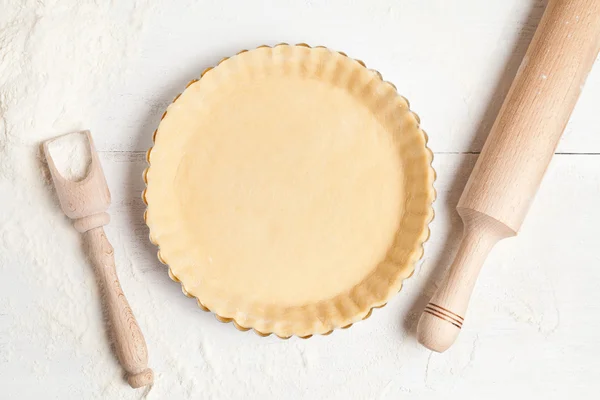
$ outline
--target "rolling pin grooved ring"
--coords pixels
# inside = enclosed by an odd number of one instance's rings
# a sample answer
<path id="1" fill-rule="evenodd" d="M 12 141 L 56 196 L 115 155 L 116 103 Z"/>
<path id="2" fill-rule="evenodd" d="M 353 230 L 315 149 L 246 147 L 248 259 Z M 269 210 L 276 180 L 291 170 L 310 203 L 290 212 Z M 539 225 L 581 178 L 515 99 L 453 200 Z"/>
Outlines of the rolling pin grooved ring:
<path id="1" fill-rule="evenodd" d="M 449 323 L 460 329 L 461 329 L 464 321 L 464 318 L 450 311 L 445 308 L 440 306 L 433 303 L 430 303 L 425 307 L 424 312 L 425 312 Z"/>

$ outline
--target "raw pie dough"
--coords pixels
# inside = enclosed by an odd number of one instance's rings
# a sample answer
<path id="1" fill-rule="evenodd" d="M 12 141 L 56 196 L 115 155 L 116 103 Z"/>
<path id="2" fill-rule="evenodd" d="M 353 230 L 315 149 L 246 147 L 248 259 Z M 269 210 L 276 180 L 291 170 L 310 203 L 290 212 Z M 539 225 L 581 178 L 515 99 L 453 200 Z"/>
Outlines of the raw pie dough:
<path id="1" fill-rule="evenodd" d="M 401 286 L 402 280 L 412 273 L 414 262 L 422 255 L 422 242 L 427 239 L 433 197 L 431 155 L 415 115 L 409 111 L 407 102 L 376 73 L 344 55 L 324 48 L 282 45 L 274 48 L 262 47 L 227 59 L 191 85 L 170 105 L 156 133 L 155 144 L 149 155 L 150 167 L 146 175 L 147 220 L 152 240 L 160 246 L 160 256 L 187 292 L 223 319 L 234 319 L 237 325 L 283 336 L 325 333 L 361 319 L 375 306 L 383 305 Z"/>

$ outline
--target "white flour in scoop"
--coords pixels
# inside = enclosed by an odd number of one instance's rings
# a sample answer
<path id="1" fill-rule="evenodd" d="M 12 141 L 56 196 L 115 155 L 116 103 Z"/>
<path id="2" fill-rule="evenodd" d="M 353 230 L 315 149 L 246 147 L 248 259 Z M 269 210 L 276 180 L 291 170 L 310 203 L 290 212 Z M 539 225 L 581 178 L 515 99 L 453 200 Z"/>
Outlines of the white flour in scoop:
<path id="1" fill-rule="evenodd" d="M 83 179 L 87 176 L 91 162 L 91 155 L 90 144 L 85 132 L 75 132 L 75 133 L 64 135 L 49 142 L 48 145 L 48 150 L 57 169 L 61 176 L 66 179 L 72 181 L 79 181 Z"/>

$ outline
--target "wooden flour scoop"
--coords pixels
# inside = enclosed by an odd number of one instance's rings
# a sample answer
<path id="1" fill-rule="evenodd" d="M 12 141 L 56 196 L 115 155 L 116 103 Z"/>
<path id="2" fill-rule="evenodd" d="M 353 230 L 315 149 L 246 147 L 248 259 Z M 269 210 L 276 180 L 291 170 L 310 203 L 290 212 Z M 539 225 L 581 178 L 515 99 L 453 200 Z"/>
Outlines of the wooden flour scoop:
<path id="1" fill-rule="evenodd" d="M 122 290 L 116 273 L 113 249 L 106 237 L 103 227 L 111 219 L 106 212 L 112 200 L 107 185 L 89 130 L 81 133 L 74 133 L 67 136 L 85 134 L 91 159 L 85 176 L 79 181 L 69 180 L 62 176 L 52 156 L 51 143 L 59 138 L 46 141 L 43 146 L 48 165 L 62 209 L 67 216 L 73 220 L 75 229 L 83 235 L 99 281 L 113 336 L 115 349 L 120 363 L 127 372 L 127 378 L 130 385 L 135 388 L 153 384 L 153 371 L 147 367 L 148 356 L 145 340 Z"/>
<path id="2" fill-rule="evenodd" d="M 546 10 L 501 110 L 456 208 L 464 223 L 463 239 L 455 259 L 447 275 L 421 316 L 418 328 L 418 340 L 429 349 L 442 353 L 452 345 L 461 329 L 468 303 L 480 269 L 490 250 L 500 239 L 516 235 L 550 161 L 600 47 L 600 0 L 550 0 Z"/>

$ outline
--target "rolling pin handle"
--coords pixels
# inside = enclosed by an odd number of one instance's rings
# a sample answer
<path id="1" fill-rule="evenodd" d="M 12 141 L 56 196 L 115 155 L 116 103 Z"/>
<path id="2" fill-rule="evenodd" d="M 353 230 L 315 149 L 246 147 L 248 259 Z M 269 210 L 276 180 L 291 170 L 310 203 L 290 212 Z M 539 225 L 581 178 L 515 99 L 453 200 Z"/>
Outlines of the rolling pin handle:
<path id="1" fill-rule="evenodd" d="M 461 330 L 471 295 L 481 268 L 487 256 L 495 244 L 503 238 L 516 235 L 516 233 L 500 222 L 490 217 L 476 211 L 458 208 L 464 223 L 463 237 L 453 263 L 444 280 L 424 310 L 419 321 L 417 333 L 419 342 L 429 349 L 438 352 L 442 352 L 446 350 L 453 344 Z"/>

